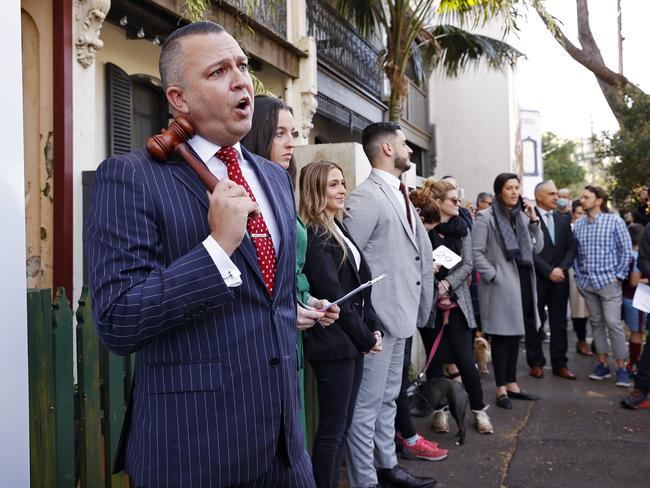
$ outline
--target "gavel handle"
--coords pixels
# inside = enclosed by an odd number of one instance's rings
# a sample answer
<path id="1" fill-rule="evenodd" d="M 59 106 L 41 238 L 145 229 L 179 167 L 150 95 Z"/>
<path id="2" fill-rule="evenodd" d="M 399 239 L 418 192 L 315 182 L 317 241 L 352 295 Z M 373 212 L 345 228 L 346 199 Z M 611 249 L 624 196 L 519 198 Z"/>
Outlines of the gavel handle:
<path id="1" fill-rule="evenodd" d="M 197 175 L 207 189 L 212 192 L 219 180 L 210 172 L 208 168 L 195 157 L 189 150 L 186 143 L 181 143 L 176 146 L 175 152 L 182 157 Z"/>

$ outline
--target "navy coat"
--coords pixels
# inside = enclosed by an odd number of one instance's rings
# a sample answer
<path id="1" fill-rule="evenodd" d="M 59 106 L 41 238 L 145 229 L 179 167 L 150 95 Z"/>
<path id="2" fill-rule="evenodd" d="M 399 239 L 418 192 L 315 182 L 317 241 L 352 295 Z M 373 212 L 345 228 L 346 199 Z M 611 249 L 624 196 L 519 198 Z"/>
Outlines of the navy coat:
<path id="1" fill-rule="evenodd" d="M 96 171 L 91 209 L 87 223 L 87 255 L 95 321 L 101 341 L 114 353 L 124 355 L 137 352 L 132 404 L 127 412 L 115 468 L 127 472 L 138 487 L 214 487 L 245 483 L 263 475 L 281 445 L 292 463 L 304 452 L 303 435 L 299 422 L 299 401 L 296 358 L 295 209 L 290 178 L 284 169 L 241 148 L 245 159 L 250 162 L 264 187 L 275 214 L 281 236 L 274 295 L 271 300 L 263 284 L 253 243 L 247 236 L 231 258 L 241 272 L 242 286 L 228 289 L 202 242 L 211 233 L 207 221 L 208 202 L 206 191 L 197 176 L 177 156 L 161 164 L 143 150 L 105 160 Z"/>

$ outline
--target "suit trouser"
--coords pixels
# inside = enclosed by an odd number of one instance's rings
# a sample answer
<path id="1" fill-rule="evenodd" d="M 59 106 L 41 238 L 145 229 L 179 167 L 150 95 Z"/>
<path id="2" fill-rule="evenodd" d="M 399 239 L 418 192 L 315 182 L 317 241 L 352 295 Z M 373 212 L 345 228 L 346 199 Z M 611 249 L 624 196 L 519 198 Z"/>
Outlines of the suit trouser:
<path id="1" fill-rule="evenodd" d="M 647 393 L 650 392 L 650 340 L 647 340 L 645 345 L 639 362 L 637 366 L 637 373 L 635 376 L 635 387 Z"/>
<path id="2" fill-rule="evenodd" d="M 410 363 L 413 336 L 405 339 L 404 362 L 402 376 L 402 380 L 399 394 L 396 400 L 396 407 L 395 428 L 403 437 L 407 439 L 413 436 L 417 433 L 413 424 L 410 412 L 410 400 L 407 392 L 409 385 L 408 374 Z"/>
<path id="3" fill-rule="evenodd" d="M 391 469 L 397 465 L 394 440 L 395 430 L 396 401 L 401 387 L 405 339 L 386 334 L 383 339 L 381 352 L 373 354 L 366 354 L 364 361 L 363 374 L 352 421 L 348 434 L 346 446 L 346 463 L 350 488 L 365 487 L 378 484 L 376 468 Z"/>
<path id="4" fill-rule="evenodd" d="M 550 333 L 550 353 L 551 365 L 554 372 L 567 366 L 568 359 L 567 354 L 568 347 L 567 332 L 567 314 L 569 294 L 568 280 L 561 283 L 554 283 L 547 280 L 538 280 L 537 287 L 538 311 L 542 325 L 546 318 L 545 305 L 548 309 L 548 314 Z M 536 366 L 543 367 L 546 363 L 542 347 L 544 333 L 542 328 L 538 329 L 527 327 L 526 332 L 526 342 L 527 362 L 530 367 Z"/>
<path id="5" fill-rule="evenodd" d="M 281 452 L 283 449 L 279 448 L 274 459 L 264 474 L 255 480 L 249 482 L 238 486 L 240 488 L 315 488 L 315 485 L 310 457 L 305 449 L 299 459 L 291 466 L 286 459 L 286 455 Z"/>
<path id="6" fill-rule="evenodd" d="M 312 459 L 314 476 L 317 488 L 337 488 L 345 449 L 345 442 L 352 418 L 363 371 L 364 356 L 360 355 L 358 357 L 330 360 L 310 361 L 317 379 L 319 406 L 319 418 L 318 427 L 314 441 Z"/>
<path id="7" fill-rule="evenodd" d="M 590 288 L 579 288 L 579 291 L 584 298 L 589 314 L 595 346 L 598 353 L 606 353 L 609 349 L 607 339 L 608 332 L 612 347 L 614 358 L 618 360 L 627 360 L 628 350 L 626 344 L 623 324 L 621 320 L 622 294 L 621 284 L 613 282 L 597 290 Z"/>

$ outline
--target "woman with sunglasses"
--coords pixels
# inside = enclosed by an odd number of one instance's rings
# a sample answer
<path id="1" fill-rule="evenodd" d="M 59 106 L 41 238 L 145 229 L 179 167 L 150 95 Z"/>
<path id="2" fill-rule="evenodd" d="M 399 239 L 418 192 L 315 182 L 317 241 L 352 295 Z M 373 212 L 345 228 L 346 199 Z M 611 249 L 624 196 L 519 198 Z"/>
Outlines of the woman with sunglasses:
<path id="1" fill-rule="evenodd" d="M 462 382 L 468 394 L 471 409 L 475 417 L 475 424 L 479 433 L 492 434 L 494 430 L 487 412 L 488 406 L 483 403 L 483 394 L 480 376 L 473 357 L 473 330 L 476 326 L 468 282 L 473 268 L 471 235 L 467 224 L 459 215 L 459 197 L 457 187 L 449 181 L 434 181 L 428 180 L 425 186 L 432 194 L 439 208 L 441 222 L 428 233 L 434 250 L 441 246 L 445 246 L 462 258 L 451 270 L 441 265 L 435 275 L 438 286 L 438 298 L 434 329 L 422 329 L 421 333 L 427 349 L 430 350 L 437 335 L 442 333 L 438 349 L 429 369 L 430 377 L 443 377 L 444 364 L 453 363 L 458 368 Z M 443 408 L 434 411 L 434 427 L 448 425 L 448 409 Z M 448 309 L 444 311 L 442 305 L 444 300 Z M 448 317 L 447 324 L 443 326 L 444 317 Z"/>

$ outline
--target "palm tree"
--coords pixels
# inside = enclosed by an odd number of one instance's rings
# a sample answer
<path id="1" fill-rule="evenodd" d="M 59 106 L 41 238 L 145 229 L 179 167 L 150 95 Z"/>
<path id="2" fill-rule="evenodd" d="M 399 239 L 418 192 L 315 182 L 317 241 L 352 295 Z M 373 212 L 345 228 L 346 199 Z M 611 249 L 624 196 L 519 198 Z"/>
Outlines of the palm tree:
<path id="1" fill-rule="evenodd" d="M 455 25 L 439 22 L 449 20 L 462 26 L 471 20 L 474 26 L 482 25 L 495 16 L 504 13 L 502 1 L 494 0 L 337 0 L 337 9 L 353 23 L 362 35 L 369 36 L 382 32 L 386 37 L 386 46 L 381 55 L 382 68 L 390 84 L 389 120 L 399 123 L 403 101 L 408 91 L 407 70 L 411 62 L 416 69 L 417 83 L 423 86 L 432 70 L 438 68 L 442 69 L 447 76 L 455 77 L 466 68 L 484 62 L 495 69 L 509 65 L 513 66 L 521 53 L 503 41 L 469 32 Z"/>

